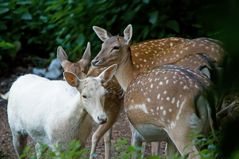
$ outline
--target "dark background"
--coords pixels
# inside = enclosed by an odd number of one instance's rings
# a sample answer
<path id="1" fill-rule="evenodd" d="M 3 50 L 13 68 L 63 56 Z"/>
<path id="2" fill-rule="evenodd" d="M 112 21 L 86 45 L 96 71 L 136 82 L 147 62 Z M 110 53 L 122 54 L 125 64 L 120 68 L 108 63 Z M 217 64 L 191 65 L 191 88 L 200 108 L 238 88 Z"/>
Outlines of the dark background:
<path id="1" fill-rule="evenodd" d="M 29 64 L 21 61 L 26 60 L 34 65 L 46 65 L 51 60 L 41 61 L 38 57 L 48 59 L 55 57 L 57 45 L 62 45 L 66 50 L 72 60 L 75 60 L 80 57 L 88 41 L 92 42 L 92 51 L 95 56 L 100 47 L 100 41 L 93 32 L 92 26 L 95 25 L 105 28 L 113 34 L 120 34 L 128 24 L 132 24 L 134 32 L 132 41 L 136 42 L 151 39 L 163 38 L 173 36 L 178 36 L 187 38 L 206 37 L 214 38 L 223 41 L 228 52 L 234 56 L 237 56 L 238 47 L 237 40 L 239 33 L 239 2 L 236 0 L 227 0 L 223 1 L 213 0 L 136 0 L 132 1 L 128 0 L 83 0 L 44 0 L 40 1 L 36 0 L 0 0 L 0 73 L 7 71 L 16 65 Z"/>

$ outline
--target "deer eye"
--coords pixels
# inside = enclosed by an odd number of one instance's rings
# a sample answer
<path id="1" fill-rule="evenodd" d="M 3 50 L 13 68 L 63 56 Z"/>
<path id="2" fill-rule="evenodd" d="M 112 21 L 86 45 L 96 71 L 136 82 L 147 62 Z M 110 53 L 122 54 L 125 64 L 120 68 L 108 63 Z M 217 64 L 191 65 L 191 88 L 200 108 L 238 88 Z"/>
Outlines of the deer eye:
<path id="1" fill-rule="evenodd" d="M 86 99 L 88 97 L 86 95 L 82 95 L 82 97 Z"/>

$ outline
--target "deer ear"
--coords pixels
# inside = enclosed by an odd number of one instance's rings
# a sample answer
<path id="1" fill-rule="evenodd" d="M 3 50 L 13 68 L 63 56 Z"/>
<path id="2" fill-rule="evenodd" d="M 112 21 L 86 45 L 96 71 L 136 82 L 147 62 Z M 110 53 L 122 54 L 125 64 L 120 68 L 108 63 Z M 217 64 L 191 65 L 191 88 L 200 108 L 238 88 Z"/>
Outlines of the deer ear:
<path id="1" fill-rule="evenodd" d="M 131 24 L 130 24 L 125 28 L 124 33 L 124 39 L 125 39 L 127 44 L 129 44 L 131 41 L 132 36 L 133 32 L 133 29 Z"/>
<path id="2" fill-rule="evenodd" d="M 62 47 L 63 46 L 58 46 L 57 51 L 57 57 L 61 62 L 67 60 L 68 58 L 67 54 L 66 53 Z"/>
<path id="3" fill-rule="evenodd" d="M 57 51 L 57 59 L 59 59 L 62 67 L 63 67 L 64 70 L 66 68 L 64 67 L 68 67 L 66 66 L 71 62 L 68 61 L 68 57 L 66 53 L 62 47 L 60 46 L 58 46 Z"/>
<path id="4" fill-rule="evenodd" d="M 90 41 L 89 43 L 88 41 L 87 46 L 84 53 L 82 57 L 78 62 L 82 64 L 83 70 L 85 70 L 85 69 L 88 65 L 90 61 L 91 55 L 91 50 Z"/>
<path id="5" fill-rule="evenodd" d="M 114 64 L 110 66 L 101 73 L 98 77 L 99 79 L 100 77 L 101 82 L 104 83 L 105 83 L 111 80 L 113 76 L 116 72 L 117 68 L 117 64 Z"/>
<path id="6" fill-rule="evenodd" d="M 65 71 L 63 74 L 64 77 L 68 84 L 72 86 L 73 87 L 77 87 L 79 84 L 79 80 L 77 76 L 73 73 Z"/>
<path id="7" fill-rule="evenodd" d="M 97 26 L 93 26 L 93 29 L 96 34 L 103 42 L 111 37 L 112 35 L 104 29 Z"/>

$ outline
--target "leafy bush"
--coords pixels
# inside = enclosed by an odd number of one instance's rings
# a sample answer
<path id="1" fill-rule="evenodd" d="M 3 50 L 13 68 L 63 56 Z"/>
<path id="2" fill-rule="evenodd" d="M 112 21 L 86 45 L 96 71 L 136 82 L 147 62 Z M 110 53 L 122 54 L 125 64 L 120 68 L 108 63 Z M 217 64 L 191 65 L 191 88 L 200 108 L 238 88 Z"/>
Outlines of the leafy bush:
<path id="1" fill-rule="evenodd" d="M 179 1 L 167 0 L 158 1 L 150 0 L 119 1 L 113 0 L 112 1 L 102 0 L 95 1 L 89 0 L 81 1 L 65 0 L 44 0 L 40 1 L 34 0 L 10 0 L 8 1 L 3 1 L 0 5 L 0 68 L 7 68 L 12 65 L 23 65 L 23 57 L 29 57 L 33 62 L 32 64 L 38 65 L 39 61 L 36 56 L 47 58 L 55 56 L 57 46 L 62 45 L 70 53 L 70 59 L 75 59 L 79 57 L 86 45 L 87 41 L 91 41 L 93 45 L 93 55 L 95 55 L 99 49 L 100 45 L 100 41 L 93 32 L 92 26 L 95 25 L 105 28 L 114 34 L 118 34 L 121 31 L 130 23 L 133 25 L 134 31 L 133 41 L 138 41 L 173 36 L 193 37 L 204 36 L 208 36 L 221 39 L 226 39 L 227 32 L 224 32 L 225 28 L 230 28 L 228 24 L 235 24 L 235 19 L 238 15 L 232 11 L 237 11 L 235 0 L 229 2 L 207 1 L 193 1 L 183 0 Z M 225 14 L 222 9 L 227 11 L 232 14 Z"/>
<path id="2" fill-rule="evenodd" d="M 0 50 L 0 57 L 1 61 L 0 64 L 0 68 L 6 69 L 13 65 L 19 64 L 23 65 L 22 60 L 23 56 L 36 56 L 36 55 L 44 57 L 44 53 L 50 51 L 55 45 L 55 40 L 54 36 L 49 36 L 50 33 L 54 31 L 54 26 L 48 24 L 49 15 L 45 15 L 44 10 L 47 4 L 43 1 L 31 0 L 22 0 L 18 1 L 14 0 L 9 0 L 11 1 L 6 1 L 0 4 Z M 45 55 L 45 57 L 49 57 L 49 55 Z M 18 60 L 15 59 L 19 56 Z"/>
<path id="3" fill-rule="evenodd" d="M 89 150 L 85 148 L 83 149 L 79 149 L 80 145 L 79 141 L 72 140 L 69 144 L 67 150 L 64 151 L 57 155 L 53 152 L 45 145 L 41 145 L 42 158 L 48 158 L 55 159 L 53 158 L 67 159 L 72 158 L 70 159 L 79 158 L 84 159 L 89 157 Z M 192 137 L 195 139 L 194 142 L 200 149 L 199 153 L 201 158 L 204 159 L 214 159 L 219 157 L 220 159 L 220 153 L 218 147 L 218 143 L 213 136 L 214 135 L 208 135 L 210 136 L 206 137 L 202 135 L 196 135 L 196 136 L 192 134 L 191 138 Z M 138 156 L 143 156 L 140 147 L 137 147 L 129 146 L 129 141 L 124 138 L 120 138 L 116 140 L 116 141 L 113 145 L 114 150 L 115 154 L 111 157 L 114 159 L 129 159 L 134 153 L 138 153 L 140 155 Z M 34 151 L 32 151 L 30 147 L 26 147 L 24 154 L 20 157 L 22 158 L 26 157 L 34 159 L 36 156 Z M 160 157 L 158 156 L 150 156 L 146 157 L 140 157 L 143 159 L 143 158 L 150 159 L 160 159 Z M 178 155 L 180 154 L 175 154 L 172 159 L 183 159 L 185 158 Z M 234 153 L 232 159 L 234 159 L 237 155 L 238 157 L 238 151 Z M 218 133 L 217 135 L 219 138 L 221 134 Z M 97 158 L 97 153 L 95 157 Z"/>
<path id="4" fill-rule="evenodd" d="M 76 141 L 74 140 L 70 142 L 67 149 L 63 153 L 62 151 L 58 154 L 57 154 L 49 149 L 47 145 L 41 144 L 41 149 L 42 155 L 41 153 L 41 158 L 48 159 L 54 159 L 58 158 L 63 159 L 78 159 L 76 158 L 86 159 L 88 158 L 87 153 L 89 153 L 89 150 L 87 149 L 80 149 L 80 145 L 79 141 Z M 36 157 L 35 152 L 32 152 L 30 147 L 26 147 L 23 154 L 22 156 L 21 154 L 21 158 L 28 158 L 35 159 Z"/>

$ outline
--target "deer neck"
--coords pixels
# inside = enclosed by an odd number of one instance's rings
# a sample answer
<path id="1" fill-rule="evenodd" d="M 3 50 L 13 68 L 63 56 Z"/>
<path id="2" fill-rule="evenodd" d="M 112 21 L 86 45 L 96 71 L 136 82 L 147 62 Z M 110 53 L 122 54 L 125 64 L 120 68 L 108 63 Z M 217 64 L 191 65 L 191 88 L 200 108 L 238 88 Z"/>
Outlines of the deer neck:
<path id="1" fill-rule="evenodd" d="M 127 88 L 131 81 L 136 75 L 136 71 L 137 71 L 132 62 L 132 57 L 131 59 L 130 52 L 123 62 L 120 65 L 119 63 L 118 69 L 115 75 L 115 76 L 117 79 L 120 85 L 125 92 Z"/>

